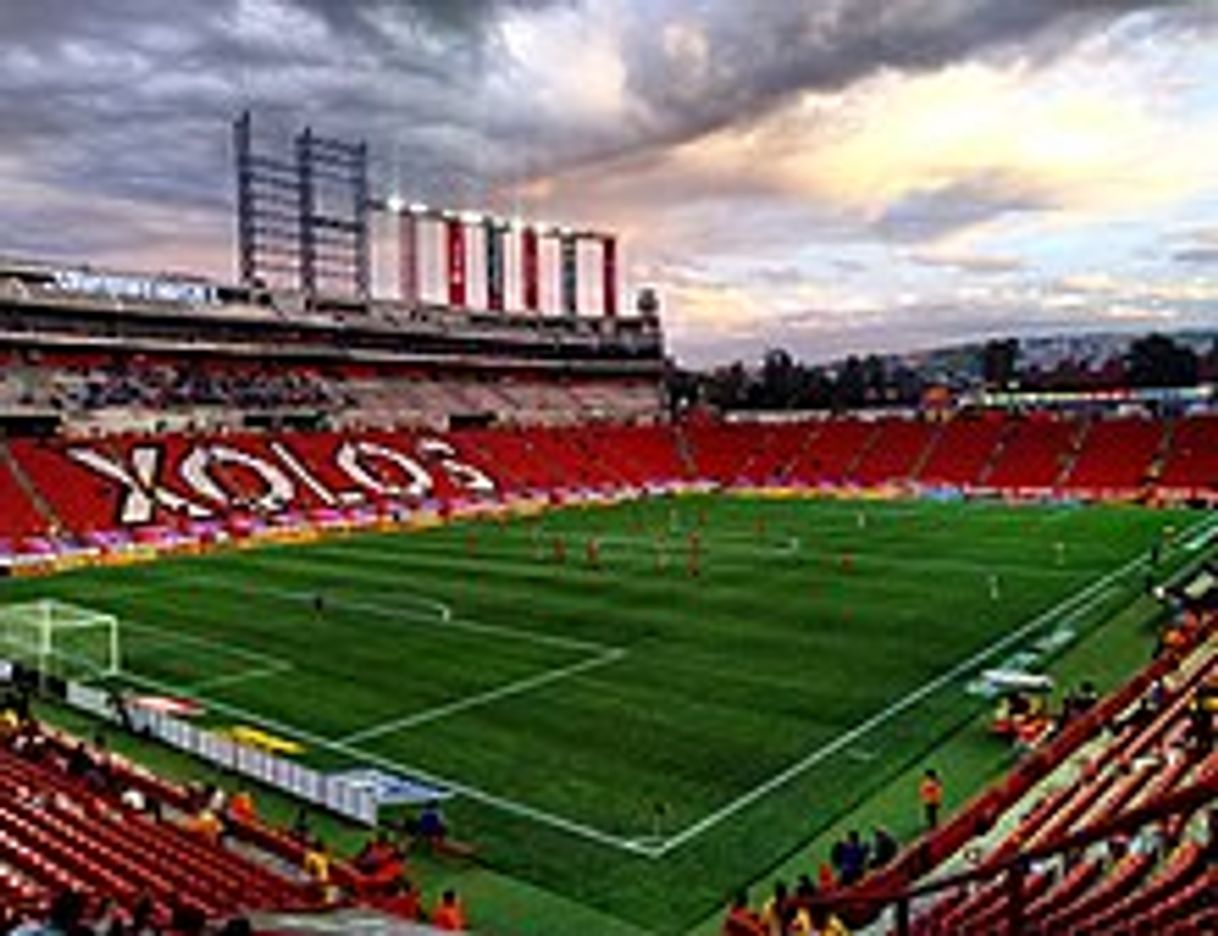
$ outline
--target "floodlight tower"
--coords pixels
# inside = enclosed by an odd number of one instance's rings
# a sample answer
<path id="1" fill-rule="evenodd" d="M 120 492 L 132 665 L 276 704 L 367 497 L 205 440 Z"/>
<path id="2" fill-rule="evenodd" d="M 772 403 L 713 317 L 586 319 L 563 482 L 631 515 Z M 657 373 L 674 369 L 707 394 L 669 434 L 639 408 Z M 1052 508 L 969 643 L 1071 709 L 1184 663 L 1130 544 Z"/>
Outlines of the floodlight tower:
<path id="1" fill-rule="evenodd" d="M 369 194 L 367 144 L 319 136 L 307 127 L 295 138 L 294 160 L 277 159 L 254 151 L 251 116 L 247 110 L 233 124 L 237 182 L 238 265 L 241 281 L 248 286 L 282 285 L 296 287 L 309 298 L 323 292 L 367 299 L 370 291 Z"/>

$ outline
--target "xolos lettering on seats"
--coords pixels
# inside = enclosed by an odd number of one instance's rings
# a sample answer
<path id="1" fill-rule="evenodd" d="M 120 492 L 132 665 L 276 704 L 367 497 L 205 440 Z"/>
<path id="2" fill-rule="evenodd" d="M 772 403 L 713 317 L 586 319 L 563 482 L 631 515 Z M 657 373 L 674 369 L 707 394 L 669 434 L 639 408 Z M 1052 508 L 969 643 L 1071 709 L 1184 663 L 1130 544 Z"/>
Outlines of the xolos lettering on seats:
<path id="1" fill-rule="evenodd" d="M 315 445 L 310 459 L 286 438 L 269 441 L 198 441 L 175 453 L 166 443 L 134 443 L 124 450 L 117 446 L 74 445 L 64 451 L 70 460 L 113 485 L 118 524 L 136 526 L 173 518 L 210 519 L 237 509 L 272 515 L 285 510 L 353 505 L 388 497 L 420 501 L 435 495 L 438 474 L 466 493 L 484 495 L 495 492 L 497 483 L 482 470 L 461 460 L 453 445 L 441 439 L 426 437 L 413 446 L 335 436 L 326 438 L 321 458 Z"/>

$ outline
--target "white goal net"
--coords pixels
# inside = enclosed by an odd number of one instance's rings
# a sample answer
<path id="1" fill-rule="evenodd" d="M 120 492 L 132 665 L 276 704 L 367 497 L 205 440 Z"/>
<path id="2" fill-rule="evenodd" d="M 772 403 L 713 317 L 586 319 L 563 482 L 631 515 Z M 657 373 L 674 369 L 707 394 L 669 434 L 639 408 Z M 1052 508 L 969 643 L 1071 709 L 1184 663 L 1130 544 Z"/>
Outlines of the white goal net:
<path id="1" fill-rule="evenodd" d="M 82 681 L 119 674 L 120 668 L 120 632 L 118 619 L 114 615 L 51 599 L 0 606 L 0 658 L 37 669 L 42 675 Z"/>

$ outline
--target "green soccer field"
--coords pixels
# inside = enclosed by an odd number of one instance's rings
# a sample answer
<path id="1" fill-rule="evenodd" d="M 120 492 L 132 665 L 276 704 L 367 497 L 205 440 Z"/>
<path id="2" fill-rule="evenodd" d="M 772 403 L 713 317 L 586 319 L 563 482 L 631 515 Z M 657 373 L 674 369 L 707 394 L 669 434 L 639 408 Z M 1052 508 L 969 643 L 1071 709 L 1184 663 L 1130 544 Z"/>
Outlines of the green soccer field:
<path id="1" fill-rule="evenodd" d="M 421 533 L 356 535 L 308 546 L 273 547 L 0 584 L 3 604 L 51 595 L 120 617 L 125 671 L 133 684 L 196 696 L 217 724 L 258 723 L 306 744 L 305 761 L 325 767 L 369 763 L 435 779 L 458 791 L 449 816 L 492 867 L 645 928 L 676 933 L 711 912 L 733 887 L 753 879 L 922 755 L 986 704 L 965 693 L 967 681 L 1053 633 L 1082 632 L 1129 604 L 1145 586 L 1148 549 L 1167 527 L 1176 529 L 1161 571 L 1186 557 L 1207 515 L 1112 507 L 1057 507 L 752 499 L 697 496 L 560 512 L 508 522 L 470 522 Z M 600 545 L 595 568 L 588 551 L 592 537 Z"/>

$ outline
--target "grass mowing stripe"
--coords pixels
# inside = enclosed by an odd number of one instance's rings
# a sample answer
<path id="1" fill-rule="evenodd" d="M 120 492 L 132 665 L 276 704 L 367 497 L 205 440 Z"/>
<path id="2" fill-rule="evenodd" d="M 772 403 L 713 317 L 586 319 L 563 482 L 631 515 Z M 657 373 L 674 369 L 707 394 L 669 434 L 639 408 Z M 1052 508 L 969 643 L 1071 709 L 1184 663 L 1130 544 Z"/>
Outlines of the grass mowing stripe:
<path id="1" fill-rule="evenodd" d="M 418 620 L 439 627 L 447 627 L 559 648 L 602 653 L 619 649 L 606 644 L 486 623 L 454 614 L 449 605 L 416 592 L 404 592 L 439 610 L 438 617 L 416 615 L 398 608 L 371 601 L 346 598 L 326 598 L 327 604 L 335 607 L 363 612 L 384 618 Z M 257 588 L 261 593 L 305 601 L 311 599 L 320 592 L 282 589 L 261 585 Z M 288 559 L 281 555 L 274 560 L 277 567 L 335 569 L 334 562 L 312 562 L 295 558 Z M 228 578 L 196 572 L 192 578 L 232 592 L 242 591 L 242 587 L 234 584 Z M 370 575 L 355 575 L 348 570 L 343 572 L 366 581 L 377 581 L 378 577 Z"/>
<path id="2" fill-rule="evenodd" d="M 838 737 L 759 785 L 726 804 L 721 808 L 670 837 L 654 849 L 654 857 L 661 857 L 678 848 L 794 779 L 811 767 L 854 743 L 878 726 L 901 714 L 944 686 L 971 672 L 998 653 L 1030 635 L 1061 614 L 1076 611 L 1074 605 L 1100 592 L 1111 583 L 1147 564 L 1148 558 L 1140 553 L 1120 568 L 1107 574 L 1075 595 L 989 645 Z"/>
<path id="3" fill-rule="evenodd" d="M 476 695 L 463 698 L 450 703 L 367 728 L 340 739 L 340 743 L 353 744 L 405 730 L 462 712 L 487 705 L 500 700 L 528 692 L 590 670 L 600 668 L 619 661 L 626 655 L 626 650 L 612 649 L 597 657 L 545 672 Z"/>
<path id="4" fill-rule="evenodd" d="M 232 705 L 204 694 L 197 694 L 194 698 L 219 712 L 254 723 L 321 749 L 333 752 L 355 761 L 370 764 L 392 772 L 404 773 L 424 782 L 440 787 L 503 811 L 605 846 L 632 853 L 650 856 L 649 851 L 638 845 L 635 839 L 612 835 L 594 827 L 488 792 L 467 784 L 381 756 L 369 751 L 316 735 L 307 730 L 266 717 L 238 706 Z M 129 679 L 161 692 L 180 693 L 180 686 L 136 674 L 125 674 Z"/>

